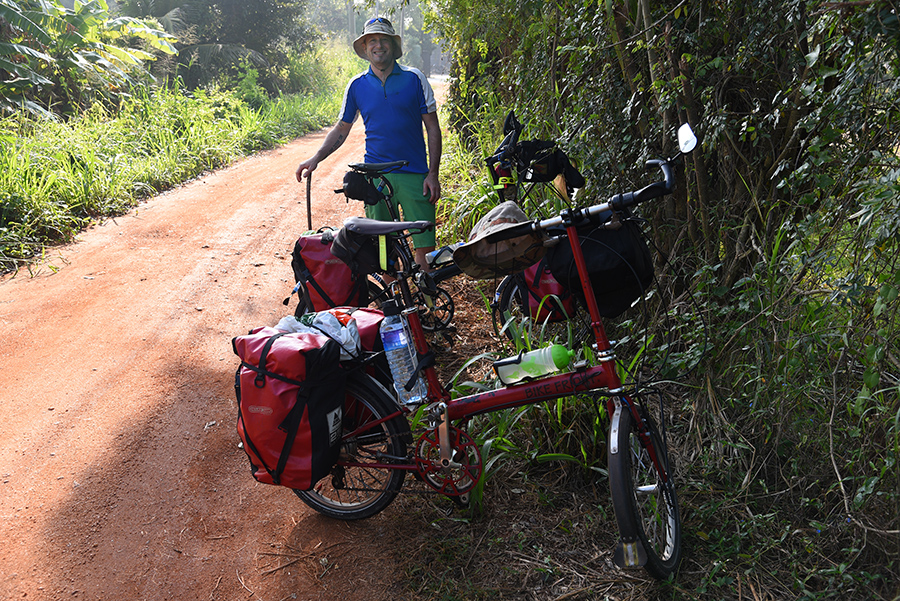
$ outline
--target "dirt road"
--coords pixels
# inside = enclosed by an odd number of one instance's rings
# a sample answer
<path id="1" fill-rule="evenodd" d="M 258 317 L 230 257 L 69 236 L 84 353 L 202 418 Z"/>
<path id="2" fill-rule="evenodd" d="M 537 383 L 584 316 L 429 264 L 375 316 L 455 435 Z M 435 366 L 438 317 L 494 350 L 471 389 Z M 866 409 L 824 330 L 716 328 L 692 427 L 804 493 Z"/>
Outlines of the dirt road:
<path id="1" fill-rule="evenodd" d="M 288 310 L 280 304 L 294 283 L 289 260 L 293 241 L 306 227 L 305 187 L 294 180 L 295 165 L 318 148 L 325 134 L 318 133 L 276 150 L 257 155 L 141 204 L 138 209 L 85 231 L 74 245 L 52 250 L 33 276 L 26 272 L 0 281 L 0 599 L 264 600 L 303 599 L 388 599 L 394 574 L 381 549 L 387 538 L 381 517 L 353 525 L 331 522 L 311 512 L 288 490 L 254 483 L 235 431 L 232 337 L 259 325 L 274 325 Z M 363 159 L 361 123 L 348 142 L 313 173 L 313 225 L 340 225 L 345 217 L 362 213 L 362 205 L 335 195 L 347 163 Z"/>

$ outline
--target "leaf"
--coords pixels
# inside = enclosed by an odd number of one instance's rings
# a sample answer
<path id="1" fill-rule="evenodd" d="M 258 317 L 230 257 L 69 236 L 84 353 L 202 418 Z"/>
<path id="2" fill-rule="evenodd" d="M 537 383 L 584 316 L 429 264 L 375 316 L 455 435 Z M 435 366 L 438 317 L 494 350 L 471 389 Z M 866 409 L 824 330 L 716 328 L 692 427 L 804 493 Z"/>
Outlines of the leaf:
<path id="1" fill-rule="evenodd" d="M 880 373 L 876 370 L 872 368 L 868 368 L 863 375 L 863 380 L 865 385 L 867 389 L 872 390 L 876 390 L 878 386 L 880 379 Z"/>
<path id="2" fill-rule="evenodd" d="M 820 53 L 821 47 L 820 45 L 817 45 L 814 50 L 805 56 L 807 68 L 811 68 L 817 61 Z"/>
<path id="3" fill-rule="evenodd" d="M 580 461 L 572 455 L 564 453 L 550 453 L 546 454 L 542 454 L 535 457 L 535 461 L 539 463 L 544 463 L 554 461 L 564 461 L 581 464 Z"/>

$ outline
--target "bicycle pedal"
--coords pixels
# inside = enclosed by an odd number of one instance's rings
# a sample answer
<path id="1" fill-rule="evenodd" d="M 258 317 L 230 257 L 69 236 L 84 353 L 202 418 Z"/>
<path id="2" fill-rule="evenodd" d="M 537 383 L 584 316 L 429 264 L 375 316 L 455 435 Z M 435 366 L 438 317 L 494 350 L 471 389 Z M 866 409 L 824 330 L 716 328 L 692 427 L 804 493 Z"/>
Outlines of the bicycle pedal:
<path id="1" fill-rule="evenodd" d="M 467 493 L 456 496 L 451 496 L 449 497 L 453 502 L 457 509 L 463 510 L 469 508 L 469 501 L 470 495 Z"/>
<path id="2" fill-rule="evenodd" d="M 454 339 L 447 330 L 443 330 L 439 332 L 444 342 L 448 347 L 441 350 L 448 351 L 452 350 L 455 344 L 455 340 Z M 456 328 L 453 328 L 454 333 Z"/>

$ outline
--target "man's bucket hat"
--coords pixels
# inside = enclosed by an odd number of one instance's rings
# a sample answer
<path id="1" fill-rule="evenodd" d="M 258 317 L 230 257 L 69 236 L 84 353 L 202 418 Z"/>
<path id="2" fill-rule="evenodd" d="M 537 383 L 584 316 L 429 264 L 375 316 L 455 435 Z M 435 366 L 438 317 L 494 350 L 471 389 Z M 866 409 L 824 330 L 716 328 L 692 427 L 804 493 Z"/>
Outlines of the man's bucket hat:
<path id="1" fill-rule="evenodd" d="M 453 254 L 454 262 L 468 275 L 476 279 L 490 279 L 522 271 L 540 261 L 546 252 L 544 244 L 544 233 L 540 231 L 497 242 L 488 242 L 485 238 L 491 234 L 497 233 L 523 222 L 530 221 L 514 201 L 506 201 L 493 209 L 474 226 L 469 235 L 469 241 L 457 248 Z"/>
<path id="2" fill-rule="evenodd" d="M 366 21 L 363 32 L 353 43 L 353 48 L 359 57 L 369 60 L 365 53 L 365 40 L 366 36 L 374 34 L 383 34 L 391 37 L 393 41 L 394 55 L 394 60 L 399 59 L 402 55 L 401 37 L 396 34 L 390 21 L 383 17 L 376 17 Z"/>

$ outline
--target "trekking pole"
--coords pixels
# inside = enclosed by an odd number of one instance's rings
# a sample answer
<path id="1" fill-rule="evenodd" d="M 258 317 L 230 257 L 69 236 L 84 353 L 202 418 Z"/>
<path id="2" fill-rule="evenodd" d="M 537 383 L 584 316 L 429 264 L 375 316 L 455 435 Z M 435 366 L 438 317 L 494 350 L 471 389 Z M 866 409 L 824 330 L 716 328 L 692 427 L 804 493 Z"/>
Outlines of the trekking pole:
<path id="1" fill-rule="evenodd" d="M 311 206 L 311 173 L 308 173 L 307 176 L 306 195 L 307 213 L 308 226 L 308 230 L 312 231 Z"/>

